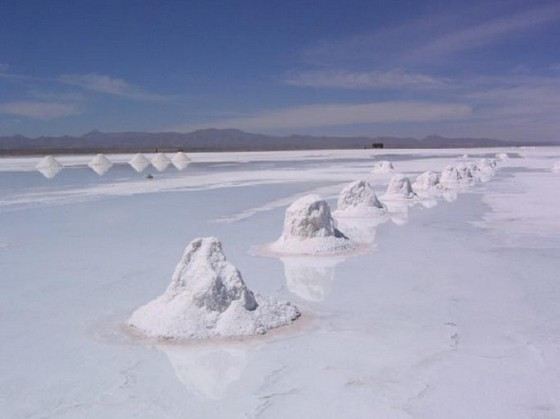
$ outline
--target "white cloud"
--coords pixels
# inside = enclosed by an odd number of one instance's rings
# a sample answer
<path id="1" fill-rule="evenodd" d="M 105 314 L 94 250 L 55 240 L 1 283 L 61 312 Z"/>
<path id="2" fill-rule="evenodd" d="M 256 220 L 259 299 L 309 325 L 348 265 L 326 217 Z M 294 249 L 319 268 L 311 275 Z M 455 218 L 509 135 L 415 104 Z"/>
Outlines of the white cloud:
<path id="1" fill-rule="evenodd" d="M 468 117 L 471 113 L 471 108 L 466 105 L 454 103 L 417 102 L 409 101 L 391 101 L 356 104 L 323 104 L 294 107 L 260 113 L 252 116 L 224 119 L 197 126 L 180 127 L 179 130 L 211 127 L 216 128 L 236 128 L 248 130 L 291 129 L 350 125 L 361 124 L 439 121 Z"/>
<path id="2" fill-rule="evenodd" d="M 344 88 L 351 89 L 406 88 L 416 89 L 441 87 L 446 85 L 446 81 L 429 75 L 416 73 L 409 73 L 403 70 L 398 69 L 384 72 L 380 71 L 359 72 L 341 71 L 327 71 L 323 70 L 315 71 L 306 71 L 293 74 L 284 81 L 288 84 L 297 86 L 310 87 Z"/>
<path id="3" fill-rule="evenodd" d="M 74 115 L 79 114 L 80 112 L 77 106 L 73 104 L 50 102 L 22 101 L 14 101 L 10 102 L 0 103 L 0 113 L 10 115 L 43 120 L 49 120 Z"/>
<path id="4" fill-rule="evenodd" d="M 425 58 L 429 56 L 444 55 L 483 46 L 495 42 L 512 33 L 525 31 L 537 28 L 541 25 L 555 21 L 560 19 L 560 3 L 547 6 L 528 10 L 515 14 L 504 17 L 496 18 L 465 28 L 454 31 L 448 32 L 432 40 L 421 47 L 417 48 L 411 53 L 411 57 L 421 57 Z"/>
<path id="5" fill-rule="evenodd" d="M 165 100 L 166 96 L 146 92 L 142 89 L 129 83 L 123 79 L 115 78 L 105 75 L 91 73 L 82 75 L 71 74 L 67 75 L 61 75 L 57 80 L 62 83 L 77 86 L 86 90 L 134 99 L 141 100 Z"/>

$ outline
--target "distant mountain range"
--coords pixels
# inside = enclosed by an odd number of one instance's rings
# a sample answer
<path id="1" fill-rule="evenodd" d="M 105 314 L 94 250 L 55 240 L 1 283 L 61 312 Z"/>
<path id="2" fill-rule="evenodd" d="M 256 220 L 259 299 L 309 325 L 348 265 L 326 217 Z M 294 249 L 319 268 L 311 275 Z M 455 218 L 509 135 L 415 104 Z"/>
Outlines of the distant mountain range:
<path id="1" fill-rule="evenodd" d="M 158 133 L 136 132 L 124 132 L 106 133 L 95 130 L 82 136 L 68 136 L 31 138 L 19 135 L 0 137 L 0 154 L 69 153 L 118 152 L 142 152 L 183 150 L 187 152 L 208 151 L 257 151 L 311 149 L 340 149 L 369 148 L 376 144 L 382 144 L 386 148 L 438 148 L 489 147 L 531 145 L 553 145 L 549 143 L 524 143 L 483 138 L 449 138 L 433 135 L 421 139 L 393 137 L 342 137 L 297 135 L 285 136 L 274 136 L 249 133 L 234 129 L 205 129 L 186 133 L 166 132 Z"/>

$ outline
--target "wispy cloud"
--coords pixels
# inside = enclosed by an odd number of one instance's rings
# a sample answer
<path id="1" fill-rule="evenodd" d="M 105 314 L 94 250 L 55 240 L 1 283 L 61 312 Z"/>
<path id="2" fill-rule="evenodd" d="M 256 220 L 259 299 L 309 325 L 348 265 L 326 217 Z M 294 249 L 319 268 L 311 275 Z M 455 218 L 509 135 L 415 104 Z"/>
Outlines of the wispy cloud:
<path id="1" fill-rule="evenodd" d="M 415 58 L 448 54 L 475 48 L 494 43 L 513 33 L 517 33 L 537 28 L 544 24 L 556 21 L 560 19 L 560 3 L 554 4 L 528 10 L 508 16 L 496 18 L 472 25 L 472 26 L 449 32 L 437 37 L 411 52 L 410 56 Z"/>
<path id="2" fill-rule="evenodd" d="M 453 103 L 414 102 L 402 101 L 392 101 L 355 104 L 323 104 L 294 107 L 265 112 L 250 116 L 218 120 L 196 126 L 178 127 L 179 130 L 211 127 L 218 128 L 236 128 L 250 130 L 264 130 L 310 128 L 362 124 L 438 121 L 468 117 L 471 113 L 471 108 L 466 105 Z"/>
<path id="3" fill-rule="evenodd" d="M 354 89 L 375 89 L 394 88 L 399 89 L 403 88 L 416 89 L 441 87 L 446 85 L 447 81 L 443 79 L 424 74 L 407 72 L 398 68 L 397 70 L 385 71 L 354 72 L 350 71 L 324 70 L 297 72 L 290 75 L 285 81 L 287 84 L 296 86 L 309 87 L 341 88 Z"/>
<path id="4" fill-rule="evenodd" d="M 86 91 L 115 96 L 134 100 L 145 101 L 162 101 L 169 100 L 171 96 L 154 93 L 149 92 L 123 79 L 95 73 L 85 74 L 67 74 L 56 77 L 39 77 L 7 72 L 0 67 L 0 80 L 5 80 L 11 82 L 16 82 L 25 83 L 32 86 L 39 85 L 59 85 L 73 86 Z"/>
<path id="5" fill-rule="evenodd" d="M 525 10 L 512 13 L 489 5 L 480 10 L 461 13 L 460 19 L 456 13 L 430 13 L 412 20 L 389 26 L 381 26 L 372 31 L 357 33 L 351 36 L 335 39 L 328 39 L 308 46 L 301 51 L 301 59 L 304 64 L 325 67 L 339 67 L 352 68 L 365 66 L 376 69 L 396 67 L 400 68 L 419 63 L 425 64 L 436 58 L 442 58 L 458 52 L 489 46 L 515 35 L 524 34 L 560 20 L 560 3 L 554 2 L 544 6 L 534 7 L 528 6 Z"/>
<path id="6" fill-rule="evenodd" d="M 58 79 L 59 82 L 66 84 L 77 86 L 90 91 L 140 100 L 164 100 L 168 97 L 161 95 L 147 92 L 137 86 L 135 86 L 124 80 L 119 78 L 115 78 L 105 75 L 90 73 L 92 74 L 76 75 L 78 74 L 61 75 Z"/>
<path id="7" fill-rule="evenodd" d="M 42 120 L 49 120 L 79 114 L 80 112 L 79 108 L 74 104 L 50 102 L 24 101 L 15 101 L 11 102 L 0 103 L 0 113 L 9 115 Z"/>

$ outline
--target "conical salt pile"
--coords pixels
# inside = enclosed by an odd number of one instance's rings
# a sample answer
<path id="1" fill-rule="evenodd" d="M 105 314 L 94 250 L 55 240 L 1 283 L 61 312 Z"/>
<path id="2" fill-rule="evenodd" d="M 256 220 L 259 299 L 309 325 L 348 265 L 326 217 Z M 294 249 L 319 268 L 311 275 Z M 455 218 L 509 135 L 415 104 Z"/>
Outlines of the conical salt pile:
<path id="1" fill-rule="evenodd" d="M 167 156 L 162 153 L 158 153 L 152 158 L 151 163 L 159 172 L 161 172 L 165 171 L 171 162 Z"/>
<path id="2" fill-rule="evenodd" d="M 239 271 L 226 260 L 220 240 L 212 237 L 194 239 L 187 247 L 174 272 L 171 283 L 163 295 L 136 310 L 129 319 L 128 324 L 147 336 L 168 339 L 199 339 L 213 337 L 240 336 L 262 334 L 271 329 L 289 324 L 300 316 L 298 309 L 290 303 L 282 302 L 254 294 L 246 285 Z"/>
<path id="3" fill-rule="evenodd" d="M 49 179 L 53 178 L 62 170 L 62 166 L 54 157 L 49 155 L 44 157 L 37 165 L 36 168 L 42 175 Z"/>
<path id="4" fill-rule="evenodd" d="M 109 171 L 113 164 L 105 155 L 101 154 L 97 154 L 87 165 L 96 173 L 101 176 Z"/>
<path id="5" fill-rule="evenodd" d="M 150 164 L 150 162 L 143 154 L 139 153 L 138 153 L 129 161 L 129 165 L 137 172 L 140 173 L 146 169 Z"/>
<path id="6" fill-rule="evenodd" d="M 176 169 L 180 171 L 185 169 L 189 164 L 191 160 L 190 159 L 184 152 L 178 152 L 173 155 L 173 156 L 171 160 L 172 164 L 174 165 Z"/>

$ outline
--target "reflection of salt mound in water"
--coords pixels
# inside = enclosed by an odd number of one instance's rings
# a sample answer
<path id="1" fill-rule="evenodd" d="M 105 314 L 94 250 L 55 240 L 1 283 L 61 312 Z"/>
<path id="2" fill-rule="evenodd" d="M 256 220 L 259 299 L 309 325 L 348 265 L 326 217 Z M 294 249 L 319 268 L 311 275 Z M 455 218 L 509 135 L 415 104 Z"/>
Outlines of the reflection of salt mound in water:
<path id="1" fill-rule="evenodd" d="M 409 178 L 401 174 L 397 174 L 392 177 L 389 183 L 385 195 L 382 197 L 387 200 L 412 199 L 416 197 L 416 193 L 413 191 Z"/>
<path id="2" fill-rule="evenodd" d="M 62 165 L 52 156 L 46 156 L 37 164 L 36 168 L 45 178 L 51 179 L 55 177 L 62 169 Z"/>
<path id="3" fill-rule="evenodd" d="M 105 155 L 101 154 L 97 154 L 87 165 L 97 174 L 101 176 L 109 171 L 113 164 Z"/>
<path id="4" fill-rule="evenodd" d="M 560 173 L 560 161 L 554 164 L 552 168 L 552 172 L 556 173 Z"/>
<path id="5" fill-rule="evenodd" d="M 158 153 L 152 158 L 151 163 L 159 172 L 161 172 L 165 171 L 171 162 L 167 156 L 162 153 Z"/>
<path id="6" fill-rule="evenodd" d="M 172 164 L 174 165 L 177 170 L 183 170 L 188 166 L 190 162 L 190 158 L 183 152 L 178 152 L 173 155 L 173 156 L 171 160 Z"/>
<path id="7" fill-rule="evenodd" d="M 194 239 L 187 247 L 173 275 L 171 283 L 163 295 L 136 310 L 127 323 L 150 337 L 177 339 L 197 339 L 218 336 L 237 336 L 262 334 L 273 328 L 289 324 L 299 317 L 300 313 L 297 308 L 289 303 L 282 303 L 260 296 L 256 296 L 247 287 L 237 269 L 226 260 L 220 241 L 214 237 Z"/>
<path id="8" fill-rule="evenodd" d="M 372 173 L 375 174 L 384 174 L 391 173 L 394 169 L 394 168 L 393 164 L 389 161 L 378 161 L 380 162 L 376 162 L 373 166 Z"/>
<path id="9" fill-rule="evenodd" d="M 345 234 L 348 237 L 353 241 L 357 243 L 370 244 L 374 243 L 377 229 L 379 225 L 389 220 L 389 217 L 387 213 L 387 207 L 384 207 L 384 211 L 381 216 L 371 217 L 343 217 L 337 218 L 337 225 Z"/>
<path id="10" fill-rule="evenodd" d="M 349 251 L 355 249 L 355 244 L 336 228 L 328 203 L 316 195 L 307 195 L 297 200 L 288 207 L 286 211 L 282 235 L 277 241 L 267 246 L 270 251 L 281 254 L 305 254 L 309 255 L 326 254 Z"/>
<path id="11" fill-rule="evenodd" d="M 343 258 L 335 258 L 293 257 L 285 257 L 281 259 L 284 264 L 284 270 L 288 289 L 297 296 L 308 301 L 323 301 L 331 290 L 335 276 L 335 269 L 336 265 L 343 261 Z"/>
<path id="12" fill-rule="evenodd" d="M 418 176 L 412 186 L 414 191 L 419 192 L 429 192 L 437 190 L 440 186 L 440 176 L 438 173 L 431 171 L 426 171 Z"/>
<path id="13" fill-rule="evenodd" d="M 176 345 L 159 345 L 158 349 L 165 353 L 169 360 L 179 381 L 183 384 L 188 391 L 202 398 L 218 400 L 224 397 L 229 386 L 240 379 L 247 364 L 247 355 L 245 350 L 227 347 L 187 347 Z"/>
<path id="14" fill-rule="evenodd" d="M 333 213 L 337 217 L 365 217 L 382 215 L 386 212 L 386 208 L 378 199 L 372 186 L 366 180 L 358 180 L 344 187 L 339 196 L 337 204 L 337 210 Z"/>
<path id="15" fill-rule="evenodd" d="M 129 161 L 129 165 L 137 172 L 140 173 L 143 171 L 149 166 L 150 162 L 143 154 L 138 153 Z"/>
<path id="16" fill-rule="evenodd" d="M 387 200 L 385 202 L 388 208 L 388 214 L 392 222 L 397 225 L 403 225 L 407 223 L 409 219 L 409 202 L 405 200 Z"/>

